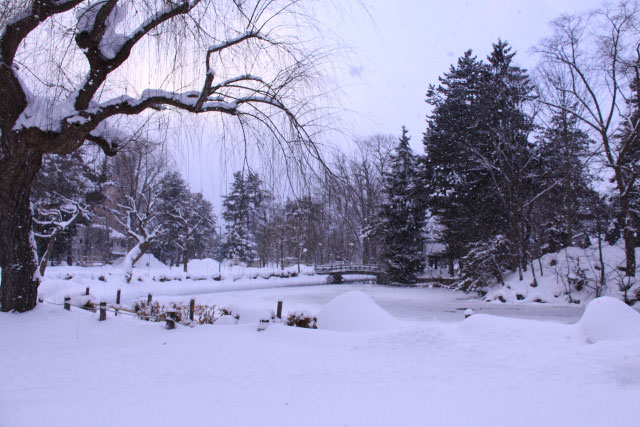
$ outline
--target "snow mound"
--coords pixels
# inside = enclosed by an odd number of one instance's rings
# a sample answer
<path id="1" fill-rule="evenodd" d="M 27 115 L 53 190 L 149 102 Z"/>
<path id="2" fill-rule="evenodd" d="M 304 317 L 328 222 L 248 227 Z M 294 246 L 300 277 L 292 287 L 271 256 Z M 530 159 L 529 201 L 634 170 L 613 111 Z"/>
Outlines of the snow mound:
<path id="1" fill-rule="evenodd" d="M 239 316 L 238 324 L 259 323 L 262 321 L 269 321 L 275 317 L 274 310 L 255 307 L 247 306 L 236 306 L 232 308 L 232 314 Z"/>
<path id="2" fill-rule="evenodd" d="M 160 268 L 167 266 L 153 255 L 154 254 L 146 253 L 135 264 L 134 268 Z M 114 266 L 120 266 L 123 264 L 125 257 L 117 258 L 113 263 Z"/>
<path id="3" fill-rule="evenodd" d="M 400 325 L 400 322 L 376 304 L 370 296 L 358 291 L 350 291 L 342 294 L 330 301 L 320 312 L 317 317 L 318 321 L 317 324 L 319 329 L 339 331 L 367 331 L 385 329 L 396 327 Z"/>
<path id="4" fill-rule="evenodd" d="M 612 297 L 601 297 L 593 300 L 588 304 L 582 317 L 577 325 L 587 338 L 589 342 L 595 342 L 609 340 L 640 339 L 640 314 L 620 300 Z"/>

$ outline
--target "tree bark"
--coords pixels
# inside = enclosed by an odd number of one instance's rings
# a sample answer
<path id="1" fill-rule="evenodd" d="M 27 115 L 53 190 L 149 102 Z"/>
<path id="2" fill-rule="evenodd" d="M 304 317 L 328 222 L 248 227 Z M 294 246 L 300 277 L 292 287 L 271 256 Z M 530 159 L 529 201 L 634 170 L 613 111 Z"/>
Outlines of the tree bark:
<path id="1" fill-rule="evenodd" d="M 30 204 L 30 196 L 32 183 L 41 166 L 43 154 L 33 149 L 13 132 L 2 132 L 0 164 L 0 265 L 2 269 L 0 291 L 0 310 L 23 312 L 33 309 L 37 302 L 37 291 L 40 281 L 36 251 L 32 231 L 32 214 Z"/>

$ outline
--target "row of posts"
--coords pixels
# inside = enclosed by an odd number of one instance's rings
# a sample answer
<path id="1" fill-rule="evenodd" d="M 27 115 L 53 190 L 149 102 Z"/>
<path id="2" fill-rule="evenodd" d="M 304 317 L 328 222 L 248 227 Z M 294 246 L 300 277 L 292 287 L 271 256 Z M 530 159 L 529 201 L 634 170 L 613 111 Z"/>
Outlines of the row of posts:
<path id="1" fill-rule="evenodd" d="M 175 329 L 176 313 L 175 309 L 171 309 L 167 311 L 166 320 L 166 329 Z M 105 300 L 99 303 L 99 321 L 103 321 L 106 320 L 106 314 L 107 306 Z M 189 320 L 194 321 L 195 303 L 195 299 L 191 299 L 189 305 Z M 65 310 L 70 311 L 71 307 L 71 298 L 66 295 L 63 306 Z M 282 312 L 283 302 L 278 300 L 276 316 L 280 319 L 282 318 Z M 116 298 L 116 306 L 120 306 L 121 294 L 121 289 L 118 288 Z M 152 304 L 152 294 L 149 292 L 147 299 L 147 305 Z M 88 286 L 85 291 L 85 295 L 89 295 L 90 288 Z M 115 310 L 115 316 L 119 315 L 117 307 Z"/>

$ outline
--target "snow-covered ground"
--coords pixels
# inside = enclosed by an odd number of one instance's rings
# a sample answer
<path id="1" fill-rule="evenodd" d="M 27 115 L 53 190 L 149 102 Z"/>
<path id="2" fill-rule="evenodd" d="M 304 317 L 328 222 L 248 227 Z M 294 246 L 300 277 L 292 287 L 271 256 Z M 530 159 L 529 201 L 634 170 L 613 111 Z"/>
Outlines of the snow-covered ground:
<path id="1" fill-rule="evenodd" d="M 325 285 L 325 276 L 300 275 L 296 277 L 268 277 L 280 270 L 223 267 L 219 276 L 216 263 L 210 260 L 192 262 L 189 274 L 163 266 L 150 259 L 135 268 L 132 283 L 126 284 L 119 267 L 49 267 L 38 294 L 46 302 L 25 314 L 0 313 L 0 426 L 72 426 L 279 425 L 417 426 L 430 425 L 517 426 L 521 425 L 596 426 L 640 426 L 637 403 L 640 392 L 640 313 L 615 299 L 607 297 L 575 304 L 555 296 L 550 303 L 535 303 L 508 297 L 507 303 L 480 300 L 471 295 L 444 289 L 398 287 L 364 284 Z M 117 288 L 122 290 L 121 308 L 145 299 L 150 292 L 159 304 L 185 303 L 194 297 L 198 304 L 214 305 L 240 313 L 240 323 L 227 315 L 225 322 L 166 330 L 163 323 L 146 322 L 123 313 L 99 323 L 98 314 L 72 307 L 70 312 L 58 306 L 68 294 L 76 305 L 88 299 L 114 304 Z M 278 300 L 284 303 L 283 315 L 302 311 L 317 319 L 318 329 L 301 329 L 274 322 L 258 332 L 260 313 L 275 311 Z M 533 290 L 553 293 L 551 274 Z M 523 292 L 510 277 L 504 294 Z M 474 311 L 470 318 L 463 318 L 466 310 Z M 90 296 L 82 296 L 89 286 Z"/>
<path id="2" fill-rule="evenodd" d="M 157 426 L 231 424 L 239 426 L 258 425 L 355 425 L 359 426 L 420 425 L 512 426 L 516 425 L 609 426 L 640 425 L 636 402 L 640 392 L 640 314 L 611 297 L 593 301 L 577 324 L 514 319 L 475 313 L 468 320 L 456 309 L 457 322 L 402 320 L 393 317 L 415 318 L 399 307 L 421 295 L 424 301 L 433 296 L 433 304 L 470 305 L 456 293 L 426 289 L 347 285 L 223 292 L 198 296 L 219 303 L 273 306 L 275 299 L 284 299 L 286 308 L 306 308 L 319 316 L 317 331 L 272 324 L 258 333 L 256 324 L 183 326 L 167 331 L 161 323 L 144 322 L 125 315 L 98 323 L 97 314 L 77 309 L 70 311 L 45 303 L 25 314 L 0 313 L 0 424 L 8 426 Z M 376 304 L 370 295 L 397 316 L 391 316 Z"/>

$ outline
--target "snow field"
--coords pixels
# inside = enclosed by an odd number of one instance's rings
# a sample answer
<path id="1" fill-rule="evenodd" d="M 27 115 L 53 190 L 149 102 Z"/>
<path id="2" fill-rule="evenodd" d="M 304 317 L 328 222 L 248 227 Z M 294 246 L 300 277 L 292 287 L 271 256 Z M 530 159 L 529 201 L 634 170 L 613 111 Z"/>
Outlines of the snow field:
<path id="1" fill-rule="evenodd" d="M 162 325 L 120 316 L 98 323 L 96 314 L 80 310 L 67 311 L 42 303 L 32 312 L 21 314 L 0 313 L 0 424 L 10 426 L 152 426 L 229 424 L 238 425 L 310 425 L 389 426 L 460 425 L 489 426 L 538 425 L 579 426 L 638 426 L 637 401 L 640 391 L 640 339 L 636 333 L 616 333 L 622 320 L 629 331 L 638 331 L 640 313 L 622 310 L 616 300 L 598 299 L 589 305 L 582 320 L 574 325 L 513 319 L 477 314 L 457 323 L 405 322 L 393 319 L 364 294 L 351 292 L 337 297 L 319 310 L 319 330 L 300 329 L 272 323 L 264 332 L 256 332 L 256 324 L 183 326 L 168 332 Z M 378 326 L 366 332 L 347 324 L 360 313 Z M 322 329 L 322 317 L 330 327 L 341 331 Z"/>

